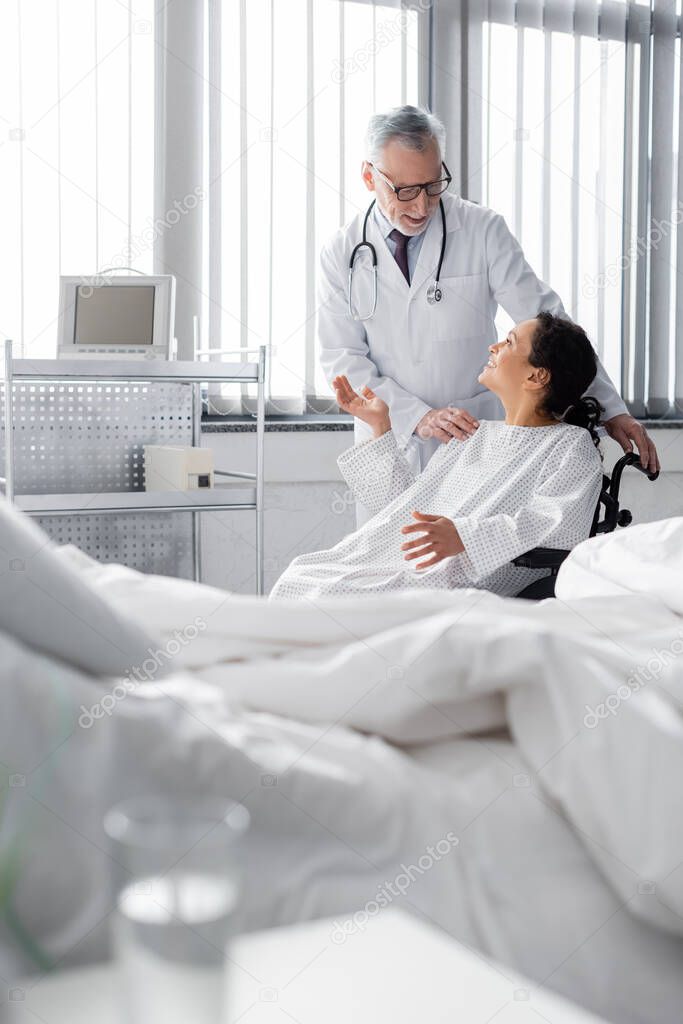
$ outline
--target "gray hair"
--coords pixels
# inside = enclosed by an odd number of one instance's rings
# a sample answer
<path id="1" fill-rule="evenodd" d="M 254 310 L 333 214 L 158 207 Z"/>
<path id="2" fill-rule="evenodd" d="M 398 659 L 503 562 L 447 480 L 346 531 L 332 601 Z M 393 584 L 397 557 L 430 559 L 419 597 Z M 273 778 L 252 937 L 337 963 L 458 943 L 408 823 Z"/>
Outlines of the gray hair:
<path id="1" fill-rule="evenodd" d="M 369 121 L 366 138 L 366 158 L 373 163 L 377 161 L 384 146 L 392 139 L 396 139 L 407 148 L 419 151 L 423 151 L 431 140 L 437 141 L 442 158 L 445 152 L 445 129 L 443 123 L 431 112 L 414 106 L 404 105 L 382 113 L 374 114 Z"/>

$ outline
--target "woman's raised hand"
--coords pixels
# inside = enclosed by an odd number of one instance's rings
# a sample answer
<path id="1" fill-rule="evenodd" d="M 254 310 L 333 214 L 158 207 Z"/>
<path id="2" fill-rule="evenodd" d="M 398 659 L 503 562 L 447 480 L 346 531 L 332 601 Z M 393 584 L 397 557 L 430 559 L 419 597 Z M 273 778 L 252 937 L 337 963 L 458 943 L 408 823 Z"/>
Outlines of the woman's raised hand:
<path id="1" fill-rule="evenodd" d="M 337 402 L 341 409 L 366 423 L 373 428 L 375 435 L 379 436 L 391 428 L 388 405 L 367 386 L 362 388 L 360 395 L 353 389 L 347 377 L 342 375 L 335 378 L 332 383 L 334 388 Z"/>

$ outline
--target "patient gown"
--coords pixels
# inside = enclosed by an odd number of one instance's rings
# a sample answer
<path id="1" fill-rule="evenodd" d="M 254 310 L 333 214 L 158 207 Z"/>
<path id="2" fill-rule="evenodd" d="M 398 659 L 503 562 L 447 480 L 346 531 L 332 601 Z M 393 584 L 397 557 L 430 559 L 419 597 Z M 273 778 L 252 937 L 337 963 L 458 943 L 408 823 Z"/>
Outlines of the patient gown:
<path id="1" fill-rule="evenodd" d="M 273 587 L 270 598 L 314 598 L 326 595 L 364 594 L 422 588 L 480 588 L 511 596 L 548 571 L 511 566 L 511 559 L 537 546 L 569 549 L 588 537 L 601 486 L 602 462 L 587 429 L 562 423 L 538 427 L 509 425 L 500 421 L 481 421 L 474 435 L 463 441 L 453 439 L 439 448 L 421 474 L 416 477 L 399 448 L 393 431 L 345 450 L 337 462 L 356 499 L 373 512 L 373 517 L 330 549 L 297 556 Z M 425 570 L 415 570 L 417 560 L 406 562 L 400 544 L 418 537 L 418 533 L 401 534 L 401 527 L 414 521 L 412 511 L 449 517 L 454 523 L 466 550 Z"/>

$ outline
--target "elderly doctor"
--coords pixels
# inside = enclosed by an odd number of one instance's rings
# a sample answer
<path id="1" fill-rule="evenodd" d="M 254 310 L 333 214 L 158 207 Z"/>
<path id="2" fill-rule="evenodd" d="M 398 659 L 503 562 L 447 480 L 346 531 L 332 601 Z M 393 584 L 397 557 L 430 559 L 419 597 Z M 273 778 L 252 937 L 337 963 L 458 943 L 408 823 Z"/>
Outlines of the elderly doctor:
<path id="1" fill-rule="evenodd" d="M 319 339 L 321 364 L 328 381 L 344 374 L 356 389 L 367 385 L 388 404 L 394 431 L 414 471 L 422 470 L 440 443 L 474 434 L 479 418 L 500 419 L 504 413 L 496 396 L 477 381 L 496 334 L 494 319 L 499 303 L 516 322 L 535 316 L 542 308 L 566 316 L 560 297 L 536 276 L 501 215 L 446 191 L 452 179 L 442 158 L 445 135 L 442 123 L 431 113 L 406 105 L 371 117 L 361 177 L 374 198 L 370 208 L 337 232 L 322 250 L 319 301 Z M 589 392 L 602 404 L 605 430 L 628 451 L 636 444 L 643 464 L 659 470 L 657 452 L 643 427 L 631 416 L 601 364 Z M 372 436 L 366 424 L 355 420 L 356 442 Z M 359 509 L 359 522 L 366 518 Z"/>

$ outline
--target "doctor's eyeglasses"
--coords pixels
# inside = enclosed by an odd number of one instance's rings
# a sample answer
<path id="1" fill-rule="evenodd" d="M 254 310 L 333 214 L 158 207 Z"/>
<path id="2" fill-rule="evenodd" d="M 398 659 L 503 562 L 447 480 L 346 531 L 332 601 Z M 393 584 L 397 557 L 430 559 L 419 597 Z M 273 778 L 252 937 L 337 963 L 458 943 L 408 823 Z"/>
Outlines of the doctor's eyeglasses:
<path id="1" fill-rule="evenodd" d="M 375 165 L 371 163 L 370 165 L 373 169 L 394 192 L 398 200 L 403 201 L 411 201 L 417 198 L 423 189 L 429 197 L 435 197 L 441 195 L 448 187 L 452 181 L 452 177 L 445 163 L 441 163 L 446 176 L 439 180 L 426 183 L 407 186 L 395 186 L 393 182 Z"/>

